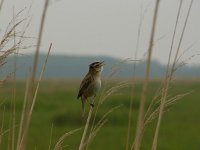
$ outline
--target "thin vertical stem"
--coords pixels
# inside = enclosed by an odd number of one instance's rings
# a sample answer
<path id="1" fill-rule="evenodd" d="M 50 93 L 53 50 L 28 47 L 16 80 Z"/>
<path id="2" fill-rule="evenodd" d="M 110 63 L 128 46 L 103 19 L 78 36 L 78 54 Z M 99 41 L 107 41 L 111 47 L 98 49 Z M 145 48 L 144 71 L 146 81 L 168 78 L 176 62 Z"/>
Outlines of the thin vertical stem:
<path id="1" fill-rule="evenodd" d="M 183 38 L 185 33 L 185 31 L 187 24 L 188 20 L 191 10 L 194 0 L 191 0 L 189 8 L 187 14 L 185 22 L 183 28 L 180 39 L 178 45 L 178 46 L 174 60 L 172 67 L 172 69 L 176 69 L 175 68 L 177 62 L 178 54 L 179 56 L 180 47 L 182 43 Z M 170 76 L 172 76 L 172 73 L 175 71 L 172 71 Z"/>
<path id="2" fill-rule="evenodd" d="M 176 36 L 177 27 L 180 15 L 182 5 L 183 1 L 184 0 L 180 0 L 178 11 L 176 19 L 176 21 L 173 34 L 172 38 L 171 47 L 170 45 L 170 50 L 169 54 L 167 68 L 166 75 L 166 77 L 169 71 L 170 65 L 170 64 L 172 53 L 173 48 L 174 44 L 175 34 Z"/>
<path id="3" fill-rule="evenodd" d="M 89 113 L 87 119 L 83 133 L 79 147 L 79 150 L 84 150 L 85 144 L 86 136 L 88 129 L 92 114 L 93 110 L 93 107 L 90 107 Z"/>
<path id="4" fill-rule="evenodd" d="M 38 36 L 37 44 L 35 52 L 31 74 L 30 80 L 27 89 L 27 95 L 28 93 L 27 100 L 27 104 L 25 110 L 25 118 L 23 119 L 24 123 L 24 127 L 22 135 L 23 135 L 20 140 L 19 144 L 19 148 L 20 150 L 24 150 L 26 146 L 27 135 L 31 118 L 30 118 L 32 113 L 31 110 L 33 107 L 34 106 L 33 89 L 35 77 L 37 65 L 38 63 L 39 52 L 42 39 L 42 37 L 44 26 L 46 15 L 47 10 L 49 2 L 49 0 L 45 0 L 44 8 L 42 14 Z"/>
<path id="5" fill-rule="evenodd" d="M 4 127 L 4 123 L 5 111 L 5 105 L 3 109 L 3 110 L 1 123 L 0 136 L 0 148 L 1 150 L 2 137 L 4 135 L 2 135 Z"/>
<path id="6" fill-rule="evenodd" d="M 23 133 L 22 129 L 23 131 L 24 126 L 25 112 L 26 107 L 27 103 L 28 92 L 28 88 L 30 79 L 29 78 L 31 77 L 28 77 L 26 83 L 26 89 L 24 99 L 23 106 L 22 110 L 20 123 L 19 128 L 18 136 L 17 143 L 17 150 L 20 150 L 20 146 L 21 138 Z"/>
<path id="7" fill-rule="evenodd" d="M 165 102 L 168 94 L 169 84 L 171 80 L 175 67 L 177 60 L 180 49 L 181 44 L 183 39 L 186 27 L 190 13 L 192 7 L 193 1 L 194 0 L 191 0 L 189 8 L 187 14 L 183 29 L 181 35 L 178 46 L 174 60 L 170 74 L 169 78 L 166 74 L 165 84 L 164 82 L 164 88 L 162 94 L 160 105 L 158 120 L 157 122 L 156 129 L 154 136 L 152 147 L 152 150 L 156 150 L 157 148 L 158 137 L 161 123 L 164 109 Z M 182 3 L 181 1 L 180 3 Z"/>
<path id="8" fill-rule="evenodd" d="M 144 117 L 144 112 L 146 97 L 149 80 L 149 77 L 151 65 L 151 59 L 153 48 L 154 40 L 155 36 L 155 32 L 157 19 L 158 12 L 160 1 L 161 0 L 156 0 L 156 2 L 154 12 L 152 26 L 150 38 L 148 52 L 148 58 L 146 63 L 146 67 L 145 76 L 143 87 L 141 95 L 139 111 L 137 123 L 136 134 L 134 142 L 132 146 L 132 149 L 137 150 L 139 150 L 141 145 L 142 133 L 143 133 Z"/>
<path id="9" fill-rule="evenodd" d="M 131 126 L 132 111 L 133 109 L 133 96 L 135 84 L 135 78 L 136 66 L 136 62 L 134 62 L 133 71 L 133 77 L 131 89 L 130 104 L 129 108 L 128 121 L 127 135 L 126 144 L 126 150 L 130 149 L 129 148 L 130 133 L 132 132 L 130 132 Z M 142 27 L 143 17 L 142 13 L 141 14 L 138 28 L 137 39 L 136 44 L 136 48 L 134 56 L 134 60 L 138 59 L 137 58 L 138 50 L 139 50 L 139 46 L 141 31 Z M 140 11 L 142 12 L 142 10 Z"/>
<path id="10" fill-rule="evenodd" d="M 49 55 L 51 50 L 52 44 L 52 42 L 49 47 L 48 53 L 45 60 L 44 65 L 43 64 L 42 70 L 39 77 L 36 89 L 34 94 L 33 101 L 30 107 L 29 113 L 28 114 L 27 121 L 25 125 L 24 130 L 25 130 L 22 136 L 22 137 L 21 141 L 20 146 L 22 145 L 22 147 L 24 143 L 22 143 L 25 139 L 26 141 L 25 137 L 26 139 L 27 134 L 31 119 L 33 111 L 33 110 L 36 100 L 38 94 L 39 86 L 40 88 L 40 83 L 42 79 L 43 74 L 46 67 Z"/>
<path id="11" fill-rule="evenodd" d="M 4 0 L 1 0 L 0 5 L 0 13 L 1 11 L 3 6 Z"/>
<path id="12" fill-rule="evenodd" d="M 48 150 L 51 150 L 52 139 L 53 129 L 53 123 L 52 123 L 50 135 L 49 146 Z"/>
<path id="13" fill-rule="evenodd" d="M 34 82 L 36 71 L 37 66 L 38 62 L 39 52 L 42 39 L 43 32 L 44 26 L 46 15 L 47 9 L 49 4 L 49 0 L 45 0 L 44 8 L 43 11 L 41 20 L 40 24 L 40 28 L 38 34 L 38 38 L 36 46 L 35 55 L 33 63 L 32 74 L 32 79 L 31 77 L 32 82 Z"/>
<path id="14" fill-rule="evenodd" d="M 12 139 L 11 146 L 11 150 L 14 150 L 15 148 L 15 130 L 16 114 L 15 106 L 16 100 L 16 66 L 17 68 L 16 63 L 16 61 L 17 49 L 15 49 L 16 54 L 15 52 L 14 55 L 14 61 L 13 76 L 13 90 L 12 97 L 13 95 L 12 100 L 13 100 L 12 105 Z M 15 17 L 14 6 L 13 8 L 13 28 L 14 26 L 13 33 L 14 31 L 13 36 L 14 38 L 13 41 L 14 39 L 13 43 L 14 47 L 16 46 L 16 37 L 15 22 Z"/>

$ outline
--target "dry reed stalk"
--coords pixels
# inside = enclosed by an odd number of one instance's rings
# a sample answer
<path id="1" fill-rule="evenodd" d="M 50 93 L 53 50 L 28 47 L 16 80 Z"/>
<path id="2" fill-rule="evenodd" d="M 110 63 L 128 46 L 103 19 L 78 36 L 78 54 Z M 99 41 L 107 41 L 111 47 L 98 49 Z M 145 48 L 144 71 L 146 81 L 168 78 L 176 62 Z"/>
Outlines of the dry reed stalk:
<path id="1" fill-rule="evenodd" d="M 33 63 L 32 74 L 32 76 L 31 79 L 33 83 L 35 79 L 35 75 L 38 61 L 39 52 L 42 39 L 44 25 L 46 16 L 47 8 L 48 10 L 49 0 L 45 0 L 44 8 L 43 11 L 41 20 L 40 25 L 39 31 L 38 34 L 38 38 L 36 46 L 35 55 Z"/>
<path id="2" fill-rule="evenodd" d="M 10 150 L 11 148 L 10 149 L 11 145 L 9 141 L 13 142 L 12 141 L 12 112 L 11 110 L 9 113 L 9 121 L 8 126 L 9 124 L 8 133 L 8 140 L 7 138 L 8 141 L 7 146 L 7 150 Z M 10 107 L 11 105 L 11 109 L 12 111 L 12 102 L 11 100 Z"/>
<path id="3" fill-rule="evenodd" d="M 48 150 L 52 149 L 51 148 L 52 142 L 53 128 L 53 122 L 52 124 L 50 134 L 49 145 Z"/>
<path id="4" fill-rule="evenodd" d="M 4 106 L 3 110 L 1 123 L 0 136 L 0 147 L 1 149 L 2 138 L 4 126 L 4 122 L 5 112 L 5 106 Z"/>
<path id="5" fill-rule="evenodd" d="M 135 80 L 134 78 L 132 82 L 132 87 L 130 101 L 129 109 L 128 118 L 128 125 L 127 130 L 126 145 L 126 150 L 130 149 L 129 148 L 130 135 L 131 123 L 132 116 L 133 104 L 133 96 L 134 88 L 135 84 L 134 86 Z"/>
<path id="6" fill-rule="evenodd" d="M 4 3 L 4 0 L 1 0 L 0 5 L 0 14 Z"/>
<path id="7" fill-rule="evenodd" d="M 164 86 L 164 91 L 163 89 L 160 105 L 159 114 L 157 123 L 155 132 L 153 141 L 152 146 L 152 150 L 156 150 L 157 148 L 157 144 L 159 132 L 161 123 L 164 110 L 166 98 L 167 98 L 169 85 L 171 81 L 173 74 L 175 70 L 175 68 L 177 61 L 178 56 L 180 49 L 181 44 L 183 39 L 186 27 L 191 10 L 193 2 L 193 0 L 191 0 L 190 4 L 185 21 L 181 35 L 178 45 L 178 47 L 176 51 L 176 53 L 171 70 L 168 77 L 168 75 L 166 75 Z M 179 4 L 180 8 L 179 6 L 180 9 L 182 5 L 182 1 L 180 1 L 180 6 Z M 175 30 L 176 32 L 176 27 Z M 171 49 L 170 52 L 171 54 Z M 169 60 L 170 62 L 170 57 Z M 173 45 L 173 42 L 172 43 Z M 169 65 L 169 62 L 168 63 Z"/>
<path id="8" fill-rule="evenodd" d="M 131 149 L 138 150 L 140 149 L 141 142 L 142 136 L 142 132 L 144 124 L 144 112 L 146 97 L 149 80 L 149 78 L 151 63 L 151 57 L 153 49 L 153 45 L 156 26 L 158 12 L 160 1 L 161 0 L 156 0 L 156 2 L 155 6 L 153 19 L 151 32 L 149 44 L 148 53 L 148 57 L 146 65 L 145 77 L 142 91 L 141 95 L 139 111 L 137 123 L 136 134 L 134 142 Z"/>
<path id="9" fill-rule="evenodd" d="M 182 5 L 183 1 L 184 0 L 180 0 L 178 11 L 175 24 L 174 30 L 171 43 L 169 55 L 168 60 L 167 67 L 166 76 L 169 72 L 170 65 L 172 54 L 174 43 L 176 33 L 179 19 Z"/>
<path id="10" fill-rule="evenodd" d="M 155 93 L 153 99 L 151 101 L 150 105 L 149 105 L 144 117 L 144 120 L 146 120 L 151 113 L 154 105 L 155 105 L 156 99 L 157 101 L 160 97 L 160 94 L 163 88 L 161 84 L 160 86 Z"/>
<path id="11" fill-rule="evenodd" d="M 44 71 L 46 67 L 49 55 L 52 47 L 52 42 L 49 47 L 47 55 L 41 71 L 38 81 L 34 95 L 31 106 L 30 105 L 30 110 L 29 110 L 26 122 L 26 124 L 24 124 L 24 130 L 22 135 L 21 140 L 19 144 L 19 148 L 20 150 L 25 148 L 24 146 L 26 145 L 23 145 L 27 143 L 25 143 L 26 141 L 25 137 L 26 139 L 27 137 L 28 129 L 30 125 L 31 117 L 32 117 L 33 109 L 34 108 L 37 97 L 40 84 L 41 81 L 43 76 Z"/>
<path id="12" fill-rule="evenodd" d="M 30 108 L 32 103 L 33 97 L 33 91 L 35 78 L 36 70 L 37 67 L 39 54 L 40 46 L 42 40 L 43 30 L 46 16 L 47 8 L 48 10 L 49 0 L 45 0 L 45 2 L 43 10 L 41 19 L 40 24 L 38 35 L 38 37 L 36 47 L 33 63 L 31 72 L 30 85 L 28 88 L 28 105 L 26 111 L 29 111 Z"/>
<path id="13" fill-rule="evenodd" d="M 39 77 L 37 85 L 33 99 L 33 100 L 29 114 L 29 118 L 31 118 L 33 110 L 36 100 L 38 93 L 39 88 L 41 80 L 42 80 L 43 74 L 45 70 L 47 63 L 50 52 L 52 48 L 52 42 L 49 47 L 47 55 L 45 61 L 43 65 L 42 70 Z"/>
<path id="14" fill-rule="evenodd" d="M 18 51 L 16 47 L 14 54 L 13 71 L 13 88 L 12 97 L 13 95 L 12 102 L 12 106 L 13 104 L 12 109 L 12 128 L 11 132 L 12 130 L 11 146 L 11 150 L 14 150 L 15 148 L 15 132 L 16 116 L 15 104 L 16 102 L 16 74 L 17 68 L 16 59 L 17 51 Z M 14 26 L 13 33 L 13 45 L 16 45 L 16 30 Z M 15 11 L 13 7 L 13 27 L 15 24 Z"/>
<path id="15" fill-rule="evenodd" d="M 126 145 L 126 150 L 130 149 L 129 148 L 130 136 L 131 131 L 130 133 L 131 125 L 132 114 L 133 106 L 133 95 L 135 87 L 135 83 L 136 79 L 134 73 L 135 75 L 136 69 L 136 62 L 134 62 L 133 69 L 133 78 L 131 84 L 132 82 L 131 90 L 130 103 L 129 107 L 128 122 L 127 132 Z M 142 12 L 142 10 L 141 8 L 140 20 L 139 22 L 137 35 L 136 48 L 134 55 L 134 58 L 136 61 L 138 53 L 139 49 L 140 38 L 141 34 L 142 25 L 145 14 L 145 11 L 146 13 L 148 7 L 147 6 L 145 10 L 143 14 Z"/>
<path id="16" fill-rule="evenodd" d="M 24 24 L 26 23 L 25 21 L 27 18 L 19 20 L 19 16 L 24 10 L 19 11 L 16 15 L 14 13 L 12 19 L 7 26 L 7 28 L 3 36 L 0 41 L 0 53 L 1 51 L 0 58 L 0 67 L 1 67 L 6 64 L 6 59 L 9 55 L 16 54 L 17 54 L 17 49 L 19 49 L 21 44 L 22 44 L 22 40 L 24 39 L 24 32 L 25 34 L 26 29 L 15 32 L 17 31 L 15 31 L 17 27 L 19 27 L 23 22 Z M 7 76 L 4 80 L 6 80 L 6 78 L 13 76 L 15 76 L 15 71 L 14 71 L 8 75 Z M 24 47 L 25 49 L 27 48 L 25 47 Z M 21 34 L 22 32 L 23 34 Z"/>
<path id="17" fill-rule="evenodd" d="M 17 148 L 15 149 L 20 150 L 20 144 L 23 131 L 24 127 L 25 112 L 25 111 L 27 104 L 28 94 L 28 90 L 30 78 L 28 75 L 26 83 L 26 88 L 25 92 L 23 105 L 22 110 L 20 122 L 18 135 L 17 142 L 17 147 L 16 145 Z"/>
<path id="18" fill-rule="evenodd" d="M 91 118 L 93 110 L 93 107 L 90 106 L 90 108 L 86 123 L 84 129 L 80 144 L 79 146 L 79 150 L 84 150 L 85 146 L 86 135 L 88 130 L 89 125 Z"/>
<path id="19" fill-rule="evenodd" d="M 98 125 L 90 134 L 88 138 L 84 144 L 84 147 L 86 145 L 87 146 L 86 149 L 87 150 L 89 146 L 89 145 L 95 137 L 100 130 L 108 120 L 109 119 L 106 119 L 104 120 L 98 124 Z"/>
<path id="20" fill-rule="evenodd" d="M 180 51 L 180 47 L 182 43 L 183 38 L 185 33 L 185 31 L 189 17 L 191 10 L 194 0 L 191 0 L 189 8 L 187 14 L 184 24 L 180 39 L 178 45 L 175 56 L 172 67 L 170 74 L 171 78 L 173 74 L 176 69 L 177 62 L 179 53 Z"/>
<path id="21" fill-rule="evenodd" d="M 58 141 L 55 145 L 54 149 L 52 150 L 62 150 L 62 144 L 65 138 L 71 135 L 80 130 L 82 129 L 80 128 L 73 130 L 64 134 L 64 135 L 60 137 Z"/>
<path id="22" fill-rule="evenodd" d="M 108 97 L 112 95 L 121 89 L 122 89 L 128 86 L 130 84 L 126 82 L 121 82 L 123 83 L 119 83 L 118 85 L 112 87 L 106 91 L 104 96 L 102 96 L 101 100 L 100 98 L 101 102 L 100 104 L 103 104 L 104 103 L 107 98 L 108 100 Z"/>
<path id="23" fill-rule="evenodd" d="M 11 105 L 10 117 L 9 124 L 9 133 L 8 140 L 10 143 L 8 142 L 8 149 L 14 150 L 15 146 L 15 128 L 16 112 L 15 108 L 16 92 L 16 63 L 14 58 L 13 67 L 14 65 L 12 75 L 13 79 L 12 96 L 11 102 L 10 106 Z M 5 34 L 4 38 L 1 42 L 1 48 L 5 47 L 11 40 L 13 40 L 13 44 L 12 44 L 13 49 L 11 50 L 6 50 L 5 52 L 9 51 L 11 52 L 7 54 L 7 56 L 13 54 L 14 54 L 14 57 L 16 57 L 15 56 L 19 43 L 16 43 L 16 27 L 23 21 L 20 21 L 20 23 L 16 23 L 16 18 L 17 16 L 15 15 L 14 8 L 13 9 L 13 17 L 11 22 L 9 23 L 13 23 L 13 24 L 11 28 L 8 32 L 9 33 Z M 4 60 L 6 58 L 5 56 Z M 4 43 L 5 45 L 3 45 Z"/>
<path id="24" fill-rule="evenodd" d="M 47 10 L 49 2 L 49 0 L 45 0 L 45 2 L 42 14 L 38 36 L 38 40 L 37 41 L 35 54 L 33 62 L 33 66 L 32 67 L 30 80 L 27 89 L 27 100 L 25 100 L 27 104 L 26 103 L 25 112 L 24 119 L 22 119 L 23 121 L 22 125 L 24 129 L 20 131 L 24 131 L 23 132 L 19 134 L 21 134 L 21 139 L 18 139 L 19 143 L 18 144 L 18 149 L 20 150 L 24 150 L 26 149 L 26 145 L 27 135 L 30 123 L 31 118 L 28 117 L 31 117 L 33 108 L 34 106 L 37 95 L 36 94 L 33 98 L 33 88 L 35 79 L 36 69 L 38 63 L 38 59 L 40 47 L 41 42 L 42 38 L 42 36 L 45 20 Z M 35 93 L 37 94 L 37 89 Z M 18 137 L 20 137 L 19 135 Z"/>
<path id="25" fill-rule="evenodd" d="M 187 95 L 191 94 L 191 92 L 187 92 L 189 93 L 180 94 L 175 96 L 171 98 L 166 99 L 164 106 L 163 112 L 165 112 L 169 110 L 175 103 L 178 103 L 176 102 Z M 159 106 L 152 111 L 154 112 L 151 112 L 147 119 L 146 118 L 144 125 L 145 123 L 144 127 L 146 127 L 151 121 L 159 116 L 160 105 L 157 105 Z"/>
<path id="26" fill-rule="evenodd" d="M 5 79 L 1 80 L 1 83 L 12 77 L 13 84 L 12 91 L 11 107 L 9 123 L 9 128 L 7 131 L 9 132 L 8 141 L 8 149 L 14 150 L 15 148 L 15 140 L 16 116 L 15 106 L 16 94 L 16 69 L 17 71 L 16 62 L 16 55 L 18 54 L 18 50 L 20 46 L 22 43 L 22 39 L 24 39 L 25 29 L 23 30 L 17 31 L 17 27 L 21 25 L 23 22 L 25 26 L 25 21 L 27 18 L 19 20 L 20 16 L 19 18 L 20 14 L 26 9 L 19 11 L 16 15 L 13 7 L 13 17 L 7 26 L 6 30 L 0 41 L 0 53 L 1 51 L 0 58 L 0 67 L 4 67 L 2 66 L 5 65 L 7 57 L 13 54 L 14 55 L 13 68 L 13 72 L 12 72 L 7 75 L 6 75 Z M 2 0 L 0 5 L 2 6 L 3 2 Z M 18 35 L 21 34 L 20 36 Z"/>
<path id="27" fill-rule="evenodd" d="M 108 110 L 97 123 L 92 129 L 90 132 L 90 133 L 87 139 L 84 144 L 84 147 L 85 145 L 87 150 L 90 143 L 91 143 L 94 138 L 100 130 L 108 120 L 106 117 L 116 109 L 120 108 L 122 105 L 117 105 L 119 106 L 116 106 Z"/>
<path id="28" fill-rule="evenodd" d="M 184 0 L 181 0 L 179 4 L 178 12 L 177 15 L 175 25 L 173 34 L 171 43 L 170 50 L 169 54 L 167 67 L 165 80 L 164 81 L 164 89 L 163 89 L 165 92 L 165 94 L 168 90 L 168 84 L 169 86 L 168 82 L 169 83 L 168 77 L 170 65 L 170 61 L 171 61 L 172 54 L 174 43 L 176 33 L 179 19 L 182 5 L 183 1 Z M 155 131 L 155 133 L 152 145 L 152 149 L 157 149 L 157 145 L 158 131 Z M 169 78 L 171 78 L 170 76 Z M 151 116 L 150 117 L 151 119 Z"/>

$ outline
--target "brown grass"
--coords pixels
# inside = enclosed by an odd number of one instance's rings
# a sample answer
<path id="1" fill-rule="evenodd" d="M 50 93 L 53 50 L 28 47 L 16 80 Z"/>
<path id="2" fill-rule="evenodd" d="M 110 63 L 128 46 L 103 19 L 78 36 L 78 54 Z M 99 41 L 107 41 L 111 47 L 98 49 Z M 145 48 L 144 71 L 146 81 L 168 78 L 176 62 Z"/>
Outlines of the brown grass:
<path id="1" fill-rule="evenodd" d="M 185 21 L 181 35 L 178 45 L 178 47 L 176 51 L 176 53 L 171 70 L 169 74 L 170 75 L 166 74 L 166 76 L 164 82 L 162 94 L 161 101 L 160 100 L 159 114 L 157 123 L 156 128 L 152 145 L 152 150 L 156 150 L 157 148 L 158 135 L 159 133 L 161 123 L 163 114 L 167 99 L 169 87 L 173 74 L 176 69 L 176 66 L 179 53 L 181 44 L 183 39 L 186 27 L 190 13 L 193 2 L 193 0 L 191 0 L 190 4 Z M 179 9 L 177 17 L 177 21 L 178 21 L 179 13 L 180 10 L 182 5 L 182 0 L 180 2 Z M 167 61 L 170 61 L 171 55 L 171 50 L 170 51 L 169 60 Z M 174 37 L 173 39 L 172 37 L 172 44 L 171 48 L 172 48 L 173 44 Z M 176 32 L 176 24 L 175 26 L 174 33 Z M 169 65 L 169 62 L 168 63 Z"/>
<path id="2" fill-rule="evenodd" d="M 36 46 L 35 54 L 32 68 L 31 73 L 31 75 L 29 79 L 29 83 L 27 85 L 26 93 L 24 101 L 24 109 L 22 112 L 26 114 L 22 114 L 21 119 L 21 125 L 20 125 L 22 129 L 19 129 L 18 138 L 17 149 L 20 150 L 25 150 L 26 148 L 27 136 L 31 119 L 32 114 L 35 102 L 37 97 L 37 93 L 39 88 L 39 84 L 42 78 L 43 72 L 45 68 L 51 48 L 52 44 L 50 44 L 49 50 L 43 67 L 40 75 L 36 90 L 34 96 L 33 95 L 34 84 L 35 78 L 36 68 L 38 63 L 38 59 L 40 47 L 42 36 L 45 20 L 47 10 L 49 1 L 47 0 L 45 0 L 45 2 L 41 20 L 38 34 L 38 38 Z M 23 117 L 25 118 L 22 118 Z"/>
<path id="3" fill-rule="evenodd" d="M 49 5 L 49 0 L 45 0 L 43 11 L 40 24 L 34 58 L 26 84 L 26 88 L 18 133 L 17 144 L 15 140 L 16 132 L 16 120 L 15 103 L 17 86 L 16 88 L 16 73 L 17 69 L 16 60 L 20 49 L 29 48 L 26 46 L 22 46 L 22 39 L 25 38 L 24 34 L 30 22 L 25 25 L 22 31 L 16 33 L 16 29 L 25 22 L 27 18 L 20 20 L 18 18 L 24 10 L 22 10 L 16 14 L 13 9 L 13 18 L 9 24 L 4 35 L 3 36 L 0 41 L 0 67 L 5 65 L 7 57 L 14 54 L 15 58 L 13 64 L 13 72 L 6 76 L 1 82 L 5 82 L 7 78 L 13 77 L 13 83 L 12 96 L 9 128 L 4 131 L 4 120 L 5 106 L 3 110 L 0 132 L 0 146 L 1 146 L 3 135 L 8 132 L 8 144 L 7 146 L 9 150 L 27 150 L 26 146 L 28 137 L 28 133 L 34 108 L 43 74 L 45 70 L 50 52 L 52 48 L 52 44 L 50 44 L 46 58 L 37 82 L 35 76 L 37 67 L 40 48 L 47 10 Z M 172 62 L 172 66 L 170 66 L 172 58 L 172 52 L 174 48 L 174 44 L 183 0 L 180 0 L 178 11 L 170 48 L 166 73 L 163 82 L 155 94 L 146 112 L 145 110 L 146 100 L 150 78 L 149 76 L 151 68 L 151 63 L 153 48 L 155 41 L 155 33 L 160 0 L 156 0 L 149 42 L 147 53 L 147 57 L 145 75 L 143 82 L 143 86 L 140 99 L 140 103 L 135 138 L 130 149 L 138 150 L 140 149 L 144 131 L 146 126 L 151 123 L 153 119 L 158 118 L 156 126 L 151 149 L 156 150 L 157 148 L 159 136 L 159 132 L 164 112 L 168 111 L 177 101 L 186 95 L 190 94 L 191 92 L 179 94 L 175 96 L 170 96 L 169 93 L 170 86 L 175 72 L 182 63 L 178 64 L 181 56 L 180 51 L 191 9 L 193 4 L 193 0 L 191 0 L 187 14 L 176 51 L 174 59 Z M 121 82 L 109 88 L 108 80 L 119 71 L 120 63 L 126 63 L 129 59 L 120 62 L 113 67 L 106 80 L 95 111 L 90 107 L 86 122 L 84 126 L 83 132 L 79 146 L 79 150 L 83 150 L 88 149 L 93 140 L 108 120 L 107 116 L 115 110 L 121 107 L 121 105 L 111 108 L 96 122 L 96 117 L 99 110 L 104 102 L 109 99 L 109 97 L 121 89 L 130 86 L 129 82 Z M 130 98 L 130 104 L 128 118 L 127 136 L 125 149 L 128 150 L 130 146 L 131 126 L 133 103 L 134 85 L 136 80 L 134 77 L 131 81 L 132 92 Z M 53 149 L 55 150 L 59 150 L 63 149 L 63 141 L 69 136 L 82 129 L 80 128 L 64 133 L 57 141 Z M 138 32 L 138 38 L 136 46 L 135 60 L 136 61 L 138 49 L 143 16 L 141 15 Z M 50 136 L 49 146 L 48 149 L 50 150 L 52 145 L 52 141 L 53 124 L 52 126 Z M 0 14 L 1 12 L 4 0 L 1 0 L 0 5 Z M 136 64 L 134 63 L 133 71 L 136 72 Z M 94 117 L 92 121 L 93 112 L 94 112 Z M 35 82 L 37 83 L 35 88 Z"/>
<path id="4" fill-rule="evenodd" d="M 149 76 L 151 64 L 151 58 L 153 49 L 154 39 L 155 32 L 157 19 L 158 12 L 159 6 L 159 0 L 156 1 L 156 2 L 154 14 L 153 19 L 151 32 L 149 44 L 148 53 L 148 58 L 146 64 L 146 69 L 144 82 L 142 91 L 141 95 L 139 111 L 138 117 L 136 130 L 136 134 L 134 142 L 132 145 L 132 149 L 139 150 L 140 148 L 142 137 L 143 128 L 144 122 L 144 112 L 146 97 L 147 91 L 149 80 Z"/>

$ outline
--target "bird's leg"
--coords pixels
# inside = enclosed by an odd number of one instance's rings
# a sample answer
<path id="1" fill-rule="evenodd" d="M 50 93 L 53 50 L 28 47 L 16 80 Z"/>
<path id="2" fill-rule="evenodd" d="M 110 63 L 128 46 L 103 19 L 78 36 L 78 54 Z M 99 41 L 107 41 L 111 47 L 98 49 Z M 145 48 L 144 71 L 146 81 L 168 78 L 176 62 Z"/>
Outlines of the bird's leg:
<path id="1" fill-rule="evenodd" d="M 84 98 L 86 97 L 82 96 L 81 98 L 82 106 L 82 117 L 84 117 L 85 111 L 85 104 L 84 106 L 85 101 L 86 101 L 88 100 Z"/>
<path id="2" fill-rule="evenodd" d="M 94 108 L 94 104 L 90 103 L 90 105 L 93 109 Z"/>
<path id="3" fill-rule="evenodd" d="M 90 103 L 88 99 L 87 100 L 86 102 L 92 107 L 94 107 L 94 104 Z"/>
<path id="4" fill-rule="evenodd" d="M 96 97 L 96 95 L 95 95 L 92 100 L 92 104 L 91 102 L 90 105 L 93 109 L 94 105 L 94 100 Z"/>

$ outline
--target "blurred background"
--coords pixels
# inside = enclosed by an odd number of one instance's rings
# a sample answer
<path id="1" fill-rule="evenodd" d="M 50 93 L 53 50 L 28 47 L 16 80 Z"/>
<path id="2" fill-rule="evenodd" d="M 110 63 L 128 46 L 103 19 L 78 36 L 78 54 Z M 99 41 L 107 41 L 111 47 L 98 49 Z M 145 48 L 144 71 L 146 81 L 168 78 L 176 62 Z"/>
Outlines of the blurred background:
<path id="1" fill-rule="evenodd" d="M 131 99 L 133 102 L 129 143 L 129 149 L 134 139 L 137 118 L 146 66 L 147 52 L 148 51 L 155 0 L 149 0 L 51 0 L 46 15 L 36 74 L 36 81 L 41 71 L 48 49 L 49 43 L 53 44 L 45 71 L 40 86 L 32 117 L 28 135 L 27 146 L 27 150 L 35 150 L 52 149 L 61 136 L 67 132 L 84 126 L 86 120 L 81 117 L 81 101 L 76 99 L 81 80 L 88 71 L 88 65 L 93 62 L 98 61 L 105 61 L 106 65 L 102 74 L 102 90 L 97 94 L 96 103 L 100 99 L 106 97 L 105 101 L 99 108 L 92 125 L 97 124 L 104 114 L 116 106 L 120 106 L 107 116 L 108 120 L 97 134 L 87 149 L 94 150 L 110 149 L 117 150 L 126 149 L 128 124 L 128 120 Z M 175 72 L 169 90 L 169 97 L 174 97 L 178 96 L 182 97 L 167 109 L 162 122 L 158 142 L 158 150 L 185 150 L 192 149 L 196 150 L 200 148 L 200 117 L 199 103 L 200 82 L 199 78 L 200 74 L 200 30 L 199 9 L 200 1 L 194 0 L 180 48 Z M 44 1 L 27 0 L 6 0 L 3 3 L 0 13 L 0 39 L 3 39 L 10 21 L 13 19 L 14 14 L 21 12 L 16 21 L 24 18 L 29 23 L 25 34 L 26 38 L 23 42 L 25 48 L 19 48 L 19 53 L 16 58 L 12 55 L 6 58 L 5 64 L 0 67 L 0 76 L 2 81 L 8 75 L 8 82 L 3 83 L 0 88 L 0 122 L 1 128 L 0 149 L 10 149 L 11 137 L 9 130 L 12 116 L 13 82 L 16 78 L 15 111 L 16 109 L 16 132 L 14 145 L 16 146 L 17 136 L 26 88 L 26 80 L 30 73 L 30 69 L 34 59 L 34 55 L 42 13 L 44 5 Z M 170 48 L 180 0 L 163 0 L 160 4 L 152 56 L 149 88 L 146 96 L 147 100 L 145 109 L 147 109 L 162 83 L 166 73 Z M 185 0 L 182 4 L 175 38 L 173 48 L 177 48 L 181 37 L 190 2 Z M 143 139 L 141 149 L 146 150 L 151 148 L 153 137 L 155 131 L 156 119 L 154 119 L 146 126 Z M 63 143 L 63 149 L 78 149 L 82 134 L 81 130 L 66 138 Z M 12 75 L 14 62 L 16 62 L 17 71 L 14 79 Z M 172 53 L 170 65 L 171 65 L 176 55 L 175 49 Z M 109 95 L 106 95 L 109 90 L 116 87 L 118 89 Z M 24 26 L 19 26 L 16 30 L 21 30 Z M 1 48 L 1 55 L 4 51 Z"/>

